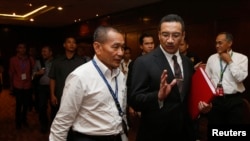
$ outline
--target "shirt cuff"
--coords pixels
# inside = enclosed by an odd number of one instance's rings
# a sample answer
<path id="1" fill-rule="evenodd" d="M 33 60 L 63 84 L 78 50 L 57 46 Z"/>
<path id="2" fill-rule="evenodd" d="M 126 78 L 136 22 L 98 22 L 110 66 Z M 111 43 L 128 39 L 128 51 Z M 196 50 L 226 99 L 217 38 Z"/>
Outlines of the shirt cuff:
<path id="1" fill-rule="evenodd" d="M 158 100 L 159 108 L 161 109 L 162 108 L 164 104 L 163 101 Z"/>

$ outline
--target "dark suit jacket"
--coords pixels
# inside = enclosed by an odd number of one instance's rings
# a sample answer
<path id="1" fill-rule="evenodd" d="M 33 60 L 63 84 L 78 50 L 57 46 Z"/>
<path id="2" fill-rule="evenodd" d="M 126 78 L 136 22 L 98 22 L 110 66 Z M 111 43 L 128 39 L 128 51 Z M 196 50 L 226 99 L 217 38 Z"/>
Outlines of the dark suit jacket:
<path id="1" fill-rule="evenodd" d="M 158 94 L 160 83 L 160 78 L 162 73 L 164 69 L 167 69 L 168 75 L 167 82 L 170 83 L 174 78 L 174 76 L 170 66 L 160 47 L 157 47 L 155 50 L 145 55 L 138 57 L 135 61 L 133 65 L 131 77 L 131 93 L 128 94 L 128 99 L 130 104 L 135 110 L 140 111 L 142 115 L 140 127 L 138 132 L 137 141 L 150 141 L 154 140 L 159 141 L 164 141 L 168 139 L 181 140 L 183 141 L 191 139 L 188 137 L 193 133 L 190 127 L 192 127 L 191 121 L 188 115 L 187 99 L 189 94 L 192 74 L 193 74 L 193 67 L 192 63 L 188 57 L 181 55 L 184 72 L 183 92 L 180 95 L 177 85 L 173 87 L 171 92 L 169 96 L 164 100 L 164 106 L 160 109 L 158 99 Z"/>

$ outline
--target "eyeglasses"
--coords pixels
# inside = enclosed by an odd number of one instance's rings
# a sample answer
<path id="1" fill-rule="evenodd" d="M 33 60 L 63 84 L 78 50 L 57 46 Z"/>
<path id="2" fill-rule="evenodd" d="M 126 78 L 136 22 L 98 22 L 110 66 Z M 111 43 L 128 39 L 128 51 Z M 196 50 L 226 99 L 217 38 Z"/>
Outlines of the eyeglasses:
<path id="1" fill-rule="evenodd" d="M 181 33 L 177 32 L 171 33 L 166 32 L 162 32 L 161 35 L 165 38 L 169 39 L 171 36 L 172 39 L 176 39 L 180 37 L 181 37 Z"/>

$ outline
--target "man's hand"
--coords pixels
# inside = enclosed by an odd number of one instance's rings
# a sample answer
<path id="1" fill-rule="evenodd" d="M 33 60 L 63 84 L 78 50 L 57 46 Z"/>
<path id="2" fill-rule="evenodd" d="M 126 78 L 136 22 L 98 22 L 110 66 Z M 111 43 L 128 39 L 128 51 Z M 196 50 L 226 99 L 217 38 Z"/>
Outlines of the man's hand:
<path id="1" fill-rule="evenodd" d="M 51 104 L 54 106 L 56 106 L 58 103 L 57 99 L 55 95 L 52 95 L 51 98 Z"/>
<path id="2" fill-rule="evenodd" d="M 199 107 L 200 112 L 205 114 L 209 112 L 210 110 L 211 112 L 212 106 L 211 102 L 210 104 L 209 104 L 203 101 L 200 101 L 198 104 L 198 109 Z"/>
<path id="3" fill-rule="evenodd" d="M 158 99 L 159 101 L 163 101 L 169 94 L 170 93 L 172 88 L 176 83 L 177 82 L 176 79 L 173 79 L 173 80 L 169 85 L 166 80 L 167 80 L 167 70 L 164 70 L 162 73 L 161 77 L 160 88 L 158 94 Z"/>
<path id="4" fill-rule="evenodd" d="M 220 53 L 220 58 L 228 64 L 232 62 L 231 55 L 227 52 L 222 52 L 224 53 Z"/>

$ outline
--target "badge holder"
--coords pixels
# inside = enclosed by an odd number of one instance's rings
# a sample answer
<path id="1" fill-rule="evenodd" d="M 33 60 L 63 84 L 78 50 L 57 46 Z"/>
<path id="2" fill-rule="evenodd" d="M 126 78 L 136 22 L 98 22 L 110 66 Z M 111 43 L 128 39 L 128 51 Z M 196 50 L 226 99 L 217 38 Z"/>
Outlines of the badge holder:
<path id="1" fill-rule="evenodd" d="M 224 96 L 224 92 L 223 88 L 222 83 L 218 83 L 216 89 L 216 95 L 219 96 Z"/>

